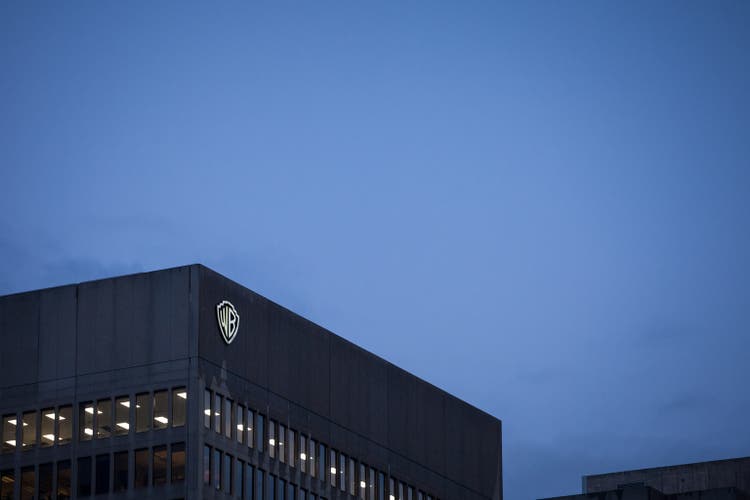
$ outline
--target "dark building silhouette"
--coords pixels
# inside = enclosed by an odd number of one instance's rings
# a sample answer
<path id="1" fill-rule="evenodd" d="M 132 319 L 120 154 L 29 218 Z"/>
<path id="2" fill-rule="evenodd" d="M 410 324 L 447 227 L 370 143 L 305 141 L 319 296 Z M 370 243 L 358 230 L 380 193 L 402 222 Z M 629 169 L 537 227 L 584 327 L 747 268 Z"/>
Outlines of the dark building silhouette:
<path id="1" fill-rule="evenodd" d="M 360 499 L 365 500 L 502 500 L 501 421 L 485 413 L 203 266 L 194 265 L 0 297 L 0 416 L 2 420 L 2 449 L 0 455 L 0 498 L 240 498 L 256 500 Z"/>
<path id="2" fill-rule="evenodd" d="M 750 500 L 750 457 L 653 468 L 584 476 L 581 494 L 557 497 L 554 499 L 585 500 Z"/>

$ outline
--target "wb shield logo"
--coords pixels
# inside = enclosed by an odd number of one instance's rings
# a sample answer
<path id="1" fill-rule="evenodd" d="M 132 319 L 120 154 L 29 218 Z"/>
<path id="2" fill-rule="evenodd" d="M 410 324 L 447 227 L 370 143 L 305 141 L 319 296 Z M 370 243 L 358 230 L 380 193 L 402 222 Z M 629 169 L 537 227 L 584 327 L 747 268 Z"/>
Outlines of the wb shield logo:
<path id="1" fill-rule="evenodd" d="M 218 325 L 225 343 L 229 344 L 233 341 L 238 331 L 240 318 L 235 308 L 230 302 L 225 300 L 216 305 Z"/>

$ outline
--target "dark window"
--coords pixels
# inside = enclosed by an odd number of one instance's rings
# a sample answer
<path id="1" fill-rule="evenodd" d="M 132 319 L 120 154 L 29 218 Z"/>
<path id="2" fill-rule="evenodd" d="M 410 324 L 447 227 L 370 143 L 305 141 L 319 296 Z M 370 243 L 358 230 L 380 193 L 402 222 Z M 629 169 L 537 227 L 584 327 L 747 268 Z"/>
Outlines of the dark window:
<path id="1" fill-rule="evenodd" d="M 127 490 L 128 486 L 128 451 L 114 453 L 114 484 L 113 488 L 115 493 L 116 492 Z"/>
<path id="2" fill-rule="evenodd" d="M 378 500 L 384 500 L 385 498 L 385 477 L 383 473 L 382 472 L 378 472 L 378 483 L 377 490 Z"/>
<path id="3" fill-rule="evenodd" d="M 149 449 L 140 449 L 134 451 L 134 488 L 140 488 L 147 487 L 149 483 Z"/>
<path id="4" fill-rule="evenodd" d="M 135 411 L 136 417 L 136 432 L 145 432 L 150 430 L 151 420 L 151 396 L 147 393 L 144 393 L 136 395 L 136 407 Z"/>
<path id="5" fill-rule="evenodd" d="M 153 449 L 153 485 L 156 486 L 165 485 L 167 478 L 167 447 L 164 445 L 160 446 L 155 446 Z"/>
<path id="6" fill-rule="evenodd" d="M 288 483 L 287 496 L 287 500 L 296 500 L 296 496 L 295 491 L 296 488 L 294 484 L 290 483 Z"/>
<path id="7" fill-rule="evenodd" d="M 414 500 L 414 488 L 410 486 L 407 489 L 407 500 Z"/>
<path id="8" fill-rule="evenodd" d="M 215 448 L 214 450 L 212 462 L 213 468 L 212 475 L 215 489 L 217 490 L 221 489 L 221 467 L 222 461 L 221 452 Z"/>
<path id="9" fill-rule="evenodd" d="M 34 494 L 35 490 L 35 473 L 34 466 L 30 466 L 21 468 L 21 483 L 20 496 L 21 500 L 32 500 L 35 498 Z"/>
<path id="10" fill-rule="evenodd" d="M 97 435 L 96 433 L 97 438 L 103 438 L 110 437 L 112 430 L 112 401 L 108 399 L 106 400 L 101 400 L 97 401 Z"/>
<path id="11" fill-rule="evenodd" d="M 318 477 L 321 481 L 325 482 L 326 474 L 325 466 L 326 460 L 326 446 L 322 443 L 318 443 L 318 452 L 317 456 L 318 464 Z"/>
<path id="12" fill-rule="evenodd" d="M 238 458 L 235 462 L 235 467 L 233 475 L 234 481 L 234 485 L 233 490 L 235 495 L 241 498 L 245 498 L 245 490 L 243 489 L 244 483 L 243 479 L 244 473 L 244 462 Z"/>
<path id="13" fill-rule="evenodd" d="M 90 496 L 92 492 L 92 461 L 91 457 L 80 457 L 77 461 L 77 488 L 78 496 Z"/>
<path id="14" fill-rule="evenodd" d="M 90 440 L 94 434 L 94 404 L 91 402 L 88 402 L 79 404 L 79 417 L 78 421 L 79 427 L 79 440 L 84 441 Z"/>
<path id="15" fill-rule="evenodd" d="M 66 460 L 57 462 L 57 500 L 65 500 L 70 499 L 72 494 L 71 477 L 71 464 L 70 460 Z"/>
<path id="16" fill-rule="evenodd" d="M 255 500 L 264 500 L 264 482 L 265 478 L 264 472 L 260 469 L 256 469 L 255 480 L 255 490 L 256 494 L 255 496 Z"/>
<path id="17" fill-rule="evenodd" d="M 171 447 L 171 481 L 174 483 L 184 481 L 185 477 L 185 462 L 186 460 L 185 443 L 173 443 Z"/>
<path id="18" fill-rule="evenodd" d="M 231 424 L 232 416 L 232 400 L 226 398 L 224 402 L 224 414 L 223 431 L 225 436 L 231 439 L 232 435 L 232 422 Z"/>
<path id="19" fill-rule="evenodd" d="M 120 396 L 115 399 L 115 409 L 114 411 L 115 415 L 113 431 L 115 435 L 121 435 L 128 434 L 130 425 L 129 415 L 130 409 L 130 400 L 129 396 Z"/>
<path id="20" fill-rule="evenodd" d="M 368 494 L 368 500 L 375 500 L 376 486 L 376 473 L 374 468 L 369 468 Z"/>
<path id="21" fill-rule="evenodd" d="M 348 467 L 347 475 L 348 481 L 348 491 L 350 495 L 356 495 L 355 480 L 355 462 L 353 458 L 349 457 L 348 462 L 349 466 Z"/>
<path id="22" fill-rule="evenodd" d="M 288 429 L 287 434 L 286 446 L 288 450 L 288 459 L 287 463 L 292 467 L 295 467 L 296 458 L 295 453 L 296 433 L 292 429 Z"/>
<path id="23" fill-rule="evenodd" d="M 52 464 L 51 463 L 47 464 L 41 464 L 39 467 L 39 500 L 51 500 L 52 496 Z"/>
<path id="24" fill-rule="evenodd" d="M 55 429 L 54 431 L 56 417 L 56 413 L 53 407 L 41 410 L 40 438 L 40 446 L 45 447 L 52 446 L 55 441 Z"/>
<path id="25" fill-rule="evenodd" d="M 245 489 L 246 495 L 242 496 L 247 500 L 253 500 L 256 498 L 255 495 L 254 480 L 255 482 L 255 469 L 252 465 L 248 464 L 246 466 L 246 472 L 245 479 L 246 477 Z"/>
<path id="26" fill-rule="evenodd" d="M 211 479 L 211 466 L 210 462 L 211 458 L 211 449 L 208 445 L 204 445 L 203 458 L 203 481 L 205 485 L 210 485 Z"/>
<path id="27" fill-rule="evenodd" d="M 58 444 L 66 444 L 70 442 L 72 438 L 73 425 L 72 412 L 72 406 L 65 406 L 60 408 L 57 416 L 58 426 Z"/>
<path id="28" fill-rule="evenodd" d="M 169 423 L 168 414 L 168 391 L 164 390 L 160 391 L 155 391 L 153 398 L 153 429 L 162 429 L 167 428 Z"/>
<path id="29" fill-rule="evenodd" d="M 256 447 L 258 451 L 263 452 L 265 448 L 264 447 L 265 434 L 264 433 L 265 421 L 265 417 L 261 414 L 258 413 L 257 416 L 255 429 L 254 430 L 256 438 Z"/>
<path id="30" fill-rule="evenodd" d="M 172 390 L 173 395 L 172 400 L 172 427 L 180 427 L 185 425 L 186 417 L 186 413 L 187 391 L 185 387 L 177 388 Z"/>
<path id="31" fill-rule="evenodd" d="M 286 486 L 286 481 L 280 478 L 278 478 L 277 491 L 277 496 L 278 500 L 285 500 Z"/>
<path id="32" fill-rule="evenodd" d="M 247 443 L 250 448 L 255 447 L 254 436 L 253 432 L 254 430 L 255 413 L 252 410 L 248 409 L 246 415 L 246 425 Z"/>
<path id="33" fill-rule="evenodd" d="M 17 424 L 18 420 L 16 415 L 4 415 L 3 418 L 2 441 L 2 453 L 7 453 L 12 452 L 16 449 L 17 441 L 16 433 L 18 426 Z"/>
<path id="34" fill-rule="evenodd" d="M 11 469 L 0 471 L 0 500 L 13 500 L 14 496 L 15 478 L 14 471 L 15 470 Z"/>
<path id="35" fill-rule="evenodd" d="M 232 492 L 232 486 L 233 484 L 231 475 L 233 470 L 232 465 L 232 456 L 228 454 L 224 454 L 224 461 L 222 469 L 223 476 L 222 481 L 222 485 L 223 489 L 226 493 L 231 494 Z"/>
<path id="36" fill-rule="evenodd" d="M 299 500 L 307 500 L 307 491 L 303 489 L 300 489 L 299 492 Z"/>
<path id="37" fill-rule="evenodd" d="M 22 443 L 23 449 L 28 449 L 36 445 L 37 441 L 37 429 L 38 413 L 34 411 L 32 412 L 27 412 L 23 414 L 22 439 Z"/>
<path id="38" fill-rule="evenodd" d="M 207 429 L 211 427 L 211 391 L 205 388 L 204 393 L 204 425 Z"/>
<path id="39" fill-rule="evenodd" d="M 276 497 L 275 493 L 276 489 L 276 477 L 273 475 L 269 475 L 268 477 L 267 494 L 267 500 L 277 500 Z"/>
<path id="40" fill-rule="evenodd" d="M 342 491 L 346 491 L 346 487 L 347 485 L 346 480 L 346 476 L 347 458 L 345 454 L 341 453 L 339 455 L 339 489 Z"/>
<path id="41" fill-rule="evenodd" d="M 96 455 L 95 466 L 95 488 L 96 494 L 104 494 L 109 492 L 110 472 L 110 458 L 109 454 Z"/>

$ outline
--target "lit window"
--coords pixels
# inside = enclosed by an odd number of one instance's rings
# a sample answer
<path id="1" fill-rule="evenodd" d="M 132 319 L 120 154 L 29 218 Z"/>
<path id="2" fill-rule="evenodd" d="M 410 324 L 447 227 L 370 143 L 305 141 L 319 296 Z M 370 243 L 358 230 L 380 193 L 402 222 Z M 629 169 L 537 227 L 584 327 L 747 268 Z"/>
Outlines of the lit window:
<path id="1" fill-rule="evenodd" d="M 278 440 L 278 458 L 282 463 L 285 462 L 285 446 L 284 446 L 286 438 L 286 426 L 280 423 L 279 427 Z"/>
<path id="2" fill-rule="evenodd" d="M 152 399 L 148 393 L 143 393 L 136 395 L 136 406 L 135 410 L 136 422 L 136 432 L 145 432 L 150 430 L 151 426 L 151 407 Z"/>
<path id="3" fill-rule="evenodd" d="M 17 442 L 17 422 L 18 420 L 16 415 L 5 415 L 3 418 L 2 443 L 2 452 L 5 453 L 13 452 L 16 448 Z"/>
<path id="4" fill-rule="evenodd" d="M 214 403 L 213 407 L 214 415 L 214 423 L 213 430 L 217 433 L 221 433 L 221 420 L 222 400 L 222 396 L 218 394 L 214 394 Z"/>
<path id="5" fill-rule="evenodd" d="M 329 451 L 329 462 L 330 484 L 335 488 L 337 484 L 336 477 L 337 471 L 336 467 L 337 463 L 337 455 L 335 450 L 331 449 Z"/>
<path id="6" fill-rule="evenodd" d="M 317 444 L 315 440 L 309 438 L 308 443 L 308 451 L 307 455 L 308 467 L 309 474 L 313 477 L 316 477 L 317 467 L 316 456 L 317 448 Z"/>
<path id="7" fill-rule="evenodd" d="M 271 458 L 275 458 L 276 454 L 276 422 L 273 420 L 269 420 L 268 433 L 268 448 L 269 454 Z"/>
<path id="8" fill-rule="evenodd" d="M 252 410 L 248 409 L 246 415 L 246 425 L 247 443 L 250 448 L 255 447 L 254 434 L 254 428 L 255 414 Z"/>
<path id="9" fill-rule="evenodd" d="M 362 500 L 366 500 L 367 491 L 366 468 L 365 464 L 359 463 L 359 488 L 358 497 Z"/>
<path id="10" fill-rule="evenodd" d="M 97 426 L 97 438 L 105 438 L 110 436 L 112 431 L 112 403 L 110 399 L 97 401 L 97 412 L 96 416 Z"/>
<path id="11" fill-rule="evenodd" d="M 299 437 L 299 449 L 300 451 L 299 456 L 299 460 L 300 468 L 301 472 L 306 472 L 307 468 L 307 440 L 304 435 L 300 434 Z"/>
<path id="12" fill-rule="evenodd" d="M 123 435 L 128 434 L 130 426 L 129 422 L 130 404 L 129 396 L 122 396 L 115 399 L 115 416 L 114 435 Z"/>
<path id="13" fill-rule="evenodd" d="M 15 475 L 13 469 L 9 469 L 7 470 L 0 471 L 0 499 L 10 499 L 14 498 Z"/>
<path id="14" fill-rule="evenodd" d="M 52 446 L 55 441 L 55 429 L 54 431 L 56 417 L 56 413 L 53 407 L 41 410 L 41 425 L 40 436 L 41 434 L 40 446 L 45 447 Z"/>
<path id="15" fill-rule="evenodd" d="M 72 406 L 65 406 L 59 408 L 57 419 L 58 429 L 58 444 L 68 444 L 72 439 L 73 427 Z"/>
<path id="16" fill-rule="evenodd" d="M 211 425 L 211 414 L 212 416 L 211 407 L 211 393 L 207 388 L 204 392 L 204 426 L 210 429 Z"/>
<path id="17" fill-rule="evenodd" d="M 290 467 L 295 467 L 296 456 L 295 451 L 296 433 L 292 429 L 288 429 L 287 434 L 287 438 L 286 443 L 288 455 L 288 463 Z"/>
<path id="18" fill-rule="evenodd" d="M 342 491 L 346 491 L 346 473 L 347 459 L 345 454 L 341 453 L 339 455 L 339 489 Z"/>
<path id="19" fill-rule="evenodd" d="M 22 445 L 24 449 L 28 449 L 37 444 L 37 427 L 38 413 L 34 411 L 32 412 L 27 412 L 23 414 L 21 432 L 22 430 Z"/>
<path id="20" fill-rule="evenodd" d="M 388 491 L 389 495 L 389 500 L 396 500 L 396 493 L 395 489 L 394 480 L 393 478 L 389 478 L 389 487 Z"/>
<path id="21" fill-rule="evenodd" d="M 235 426 L 236 427 L 235 432 L 237 442 L 243 443 L 245 435 L 245 426 L 244 424 L 245 410 L 244 406 L 238 404 L 236 407 Z"/>
<path id="22" fill-rule="evenodd" d="M 163 390 L 154 392 L 153 403 L 154 401 L 153 414 L 153 429 L 163 429 L 168 427 L 169 420 L 168 417 L 168 391 Z"/>
<path id="23" fill-rule="evenodd" d="M 173 389 L 172 394 L 173 394 L 172 401 L 172 427 L 180 427 L 185 425 L 186 419 L 186 414 L 187 392 L 186 388 L 182 387 L 182 388 Z"/>

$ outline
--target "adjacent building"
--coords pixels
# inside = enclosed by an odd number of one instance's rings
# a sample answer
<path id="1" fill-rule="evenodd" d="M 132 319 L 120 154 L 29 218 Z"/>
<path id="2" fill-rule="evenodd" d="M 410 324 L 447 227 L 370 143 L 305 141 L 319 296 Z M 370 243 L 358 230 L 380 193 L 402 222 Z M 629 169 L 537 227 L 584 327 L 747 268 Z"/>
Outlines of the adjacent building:
<path id="1" fill-rule="evenodd" d="M 0 499 L 133 498 L 238 498 L 258 500 L 314 500 L 337 499 L 385 500 L 502 500 L 501 421 L 468 404 L 199 264 L 0 297 L 0 416 L 2 420 L 2 449 L 0 455 Z"/>
<path id="2" fill-rule="evenodd" d="M 582 494 L 554 497 L 558 500 L 735 500 L 750 500 L 750 457 L 740 458 L 626 471 L 584 476 L 582 482 Z"/>

